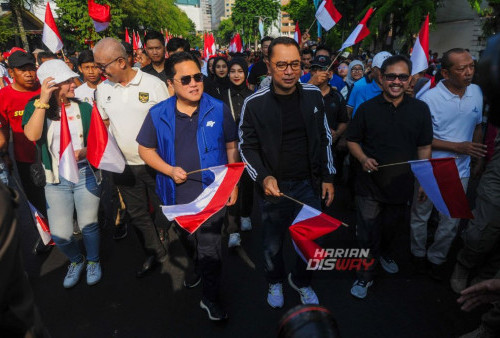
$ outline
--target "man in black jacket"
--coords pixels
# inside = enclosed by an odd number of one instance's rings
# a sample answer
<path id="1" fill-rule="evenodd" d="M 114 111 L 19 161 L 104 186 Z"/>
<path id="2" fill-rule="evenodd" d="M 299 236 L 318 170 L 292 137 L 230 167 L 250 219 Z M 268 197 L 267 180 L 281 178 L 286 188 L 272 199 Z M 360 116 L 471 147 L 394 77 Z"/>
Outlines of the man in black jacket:
<path id="1" fill-rule="evenodd" d="M 268 66 L 272 79 L 271 85 L 258 91 L 246 100 L 242 109 L 239 134 L 240 138 L 240 152 L 250 177 L 260 185 L 259 194 L 264 235 L 264 260 L 266 274 L 269 284 L 267 300 L 271 307 L 283 307 L 282 281 L 285 277 L 284 262 L 282 252 L 284 234 L 299 211 L 300 205 L 282 196 L 287 195 L 317 209 L 321 208 L 321 196 L 329 207 L 334 196 L 333 179 L 335 172 L 331 150 L 331 136 L 325 115 L 321 92 L 316 86 L 298 83 L 301 71 L 299 46 L 292 38 L 281 37 L 276 39 L 270 44 L 268 54 Z M 288 277 L 289 284 L 299 293 L 303 304 L 318 304 L 318 298 L 310 286 L 311 272 L 306 270 L 306 264 L 297 256 L 295 265 Z"/>

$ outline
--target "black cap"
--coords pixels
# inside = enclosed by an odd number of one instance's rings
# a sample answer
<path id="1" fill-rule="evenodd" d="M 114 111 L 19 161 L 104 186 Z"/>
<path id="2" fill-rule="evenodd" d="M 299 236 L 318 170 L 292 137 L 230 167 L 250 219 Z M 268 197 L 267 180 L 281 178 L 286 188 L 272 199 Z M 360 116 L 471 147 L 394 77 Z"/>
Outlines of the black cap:
<path id="1" fill-rule="evenodd" d="M 10 55 L 8 59 L 8 64 L 10 68 L 19 68 L 25 65 L 31 64 L 36 65 L 34 57 L 30 54 L 22 51 L 16 51 Z"/>
<path id="2" fill-rule="evenodd" d="M 133 55 L 133 46 L 131 44 L 124 41 L 121 42 L 125 49 L 127 54 L 129 55 Z"/>
<path id="3" fill-rule="evenodd" d="M 320 55 L 314 58 L 311 63 L 311 67 L 327 67 L 330 65 L 331 61 L 328 56 Z"/>

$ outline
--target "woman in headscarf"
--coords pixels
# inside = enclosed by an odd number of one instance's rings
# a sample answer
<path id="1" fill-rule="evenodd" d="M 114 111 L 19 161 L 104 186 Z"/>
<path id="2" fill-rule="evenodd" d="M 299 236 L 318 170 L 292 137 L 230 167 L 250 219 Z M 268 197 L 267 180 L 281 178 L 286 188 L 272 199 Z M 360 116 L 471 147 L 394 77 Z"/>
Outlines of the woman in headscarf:
<path id="1" fill-rule="evenodd" d="M 216 57 L 213 62 L 212 69 L 212 73 L 213 73 L 211 81 L 205 81 L 205 92 L 215 98 L 222 100 L 222 96 L 223 92 L 229 88 L 229 84 L 230 82 L 228 76 L 228 65 L 227 60 L 223 57 Z"/>
<path id="2" fill-rule="evenodd" d="M 28 139 L 36 143 L 45 175 L 45 193 L 47 205 L 47 212 L 52 238 L 58 248 L 69 260 L 70 264 L 63 283 L 64 288 L 71 288 L 77 284 L 85 268 L 87 273 L 87 284 L 92 285 L 97 283 L 101 278 L 101 269 L 99 255 L 100 232 L 97 217 L 101 191 L 96 175 L 86 159 L 87 147 L 87 137 L 89 129 L 92 108 L 89 104 L 76 100 L 74 92 L 75 86 L 74 80 L 79 75 L 74 72 L 60 59 L 45 61 L 36 72 L 41 84 L 41 94 L 29 101 L 25 108 L 22 122 L 25 134 Z M 61 129 L 61 110 L 65 108 L 74 156 L 78 169 L 78 177 L 71 181 L 60 175 L 59 169 Z M 82 233 L 86 256 L 83 255 L 78 242 L 73 235 L 73 211 L 76 207 L 78 225 Z"/>
<path id="3" fill-rule="evenodd" d="M 229 234 L 229 240 L 228 247 L 240 246 L 241 240 L 238 230 L 247 231 L 252 230 L 250 216 L 252 208 L 253 196 L 253 182 L 245 171 L 240 179 L 239 194 L 238 202 L 227 209 L 226 218 L 227 231 Z M 228 63 L 229 75 L 229 87 L 223 91 L 222 95 L 224 103 L 230 108 L 231 113 L 237 124 L 239 123 L 244 100 L 253 93 L 247 86 L 247 81 L 248 69 L 246 61 L 242 58 L 235 57 Z"/>
<path id="4" fill-rule="evenodd" d="M 364 73 L 364 66 L 362 62 L 358 60 L 354 60 L 349 64 L 347 76 L 345 80 L 346 85 L 340 92 L 343 96 L 346 101 L 347 102 L 354 86 L 354 83 L 363 77 Z"/>

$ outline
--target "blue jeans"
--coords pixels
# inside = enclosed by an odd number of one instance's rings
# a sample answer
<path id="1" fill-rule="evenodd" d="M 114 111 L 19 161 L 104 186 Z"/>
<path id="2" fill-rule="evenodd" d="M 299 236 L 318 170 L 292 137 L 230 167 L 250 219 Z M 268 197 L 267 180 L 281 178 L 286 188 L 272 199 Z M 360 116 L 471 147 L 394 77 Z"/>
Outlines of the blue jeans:
<path id="1" fill-rule="evenodd" d="M 261 201 L 262 214 L 264 256 L 264 266 L 268 283 L 275 283 L 282 282 L 285 278 L 285 267 L 283 255 L 283 241 L 290 226 L 300 210 L 302 206 L 295 202 L 283 197 L 278 199 L 272 198 L 267 198 Z M 314 191 L 313 186 L 310 180 L 304 180 L 300 181 L 282 181 L 278 182 L 279 187 L 281 192 L 314 208 L 321 210 L 321 200 L 319 195 Z M 306 263 L 295 253 L 295 264 L 291 271 L 294 283 L 300 287 L 304 287 L 309 286 L 312 275 L 312 271 L 308 271 Z"/>
<path id="2" fill-rule="evenodd" d="M 99 262 L 99 252 L 100 236 L 98 224 L 98 209 L 101 191 L 101 187 L 97 183 L 93 171 L 87 163 L 78 164 L 79 172 L 79 180 L 77 184 L 72 183 L 61 177 L 59 184 L 52 184 L 48 183 L 45 187 L 45 193 L 47 204 L 47 214 L 52 238 L 56 245 L 68 258 L 72 262 L 79 263 L 84 259 L 79 246 L 73 235 L 73 217 L 75 206 L 78 224 L 82 232 L 83 240 L 87 254 L 87 261 Z"/>

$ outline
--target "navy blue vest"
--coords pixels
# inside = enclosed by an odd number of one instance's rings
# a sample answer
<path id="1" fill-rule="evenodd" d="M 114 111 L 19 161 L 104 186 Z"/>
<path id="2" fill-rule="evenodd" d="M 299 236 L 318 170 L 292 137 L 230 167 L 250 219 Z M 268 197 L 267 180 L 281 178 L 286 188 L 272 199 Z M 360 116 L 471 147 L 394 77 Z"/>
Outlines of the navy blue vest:
<path id="1" fill-rule="evenodd" d="M 204 93 L 200 101 L 199 107 L 197 139 L 198 150 L 199 154 L 192 154 L 200 157 L 201 169 L 216 166 L 227 164 L 226 144 L 224 135 L 223 124 L 223 102 L 216 99 Z M 176 166 L 175 159 L 175 110 L 177 98 L 178 97 L 174 96 L 156 105 L 150 109 L 151 117 L 157 133 L 157 151 L 160 157 L 167 163 L 172 166 Z M 156 190 L 159 197 L 164 205 L 175 205 L 175 183 L 170 177 L 162 173 L 158 172 L 156 178 Z M 202 171 L 202 184 L 204 188 L 213 182 L 214 176 L 211 171 Z"/>

